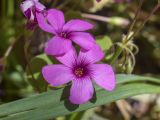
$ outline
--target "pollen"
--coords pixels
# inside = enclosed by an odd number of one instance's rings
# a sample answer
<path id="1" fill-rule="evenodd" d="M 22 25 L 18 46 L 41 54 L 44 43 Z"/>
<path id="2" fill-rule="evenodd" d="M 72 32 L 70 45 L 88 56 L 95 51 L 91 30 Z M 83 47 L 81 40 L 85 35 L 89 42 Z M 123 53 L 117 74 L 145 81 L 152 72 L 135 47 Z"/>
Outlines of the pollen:
<path id="1" fill-rule="evenodd" d="M 59 37 L 67 38 L 67 33 L 63 32 L 62 31 L 59 35 L 61 36 Z"/>
<path id="2" fill-rule="evenodd" d="M 77 77 L 82 77 L 84 74 L 84 69 L 82 68 L 77 68 L 74 72 Z"/>

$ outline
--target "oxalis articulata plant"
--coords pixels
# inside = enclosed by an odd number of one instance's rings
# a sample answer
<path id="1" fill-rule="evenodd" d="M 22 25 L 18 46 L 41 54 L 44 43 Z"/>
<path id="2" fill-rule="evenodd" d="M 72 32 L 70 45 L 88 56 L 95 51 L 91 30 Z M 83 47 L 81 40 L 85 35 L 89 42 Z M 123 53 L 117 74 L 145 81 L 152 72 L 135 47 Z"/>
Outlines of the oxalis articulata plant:
<path id="1" fill-rule="evenodd" d="M 94 64 L 101 60 L 104 56 L 104 54 L 100 47 L 96 42 L 93 36 L 89 33 L 84 31 L 91 29 L 95 26 L 90 23 L 79 19 L 73 19 L 65 23 L 64 15 L 63 12 L 57 9 L 46 9 L 46 7 L 37 0 L 26 0 L 20 5 L 22 11 L 27 19 L 29 24 L 27 24 L 28 28 L 34 28 L 37 24 L 43 31 L 51 33 L 55 36 L 47 42 L 45 46 L 45 53 L 54 57 L 63 64 L 48 65 L 43 67 L 42 72 L 43 76 L 48 83 L 53 86 L 60 86 L 67 83 L 71 81 L 72 86 L 70 91 L 70 95 L 69 99 L 71 103 L 76 104 L 81 104 L 85 103 L 91 99 L 94 93 L 94 89 L 92 85 L 92 81 L 94 81 L 103 88 L 109 91 L 113 91 L 116 86 L 115 74 L 113 69 L 110 65 L 104 64 Z M 123 50 L 129 50 L 125 46 L 133 37 L 136 33 L 132 31 L 132 27 L 133 28 L 140 11 L 140 9 L 143 3 L 143 0 L 141 0 L 136 15 L 127 35 L 123 37 L 122 43 L 116 43 L 119 47 L 111 59 L 110 63 L 113 64 Z M 80 46 L 80 52 L 78 57 L 72 41 Z M 142 27 L 149 18 L 155 11 L 154 9 L 151 14 L 140 27 Z M 118 3 L 123 1 L 116 0 Z M 155 8 L 158 9 L 158 7 Z M 131 56 L 134 57 L 134 55 Z M 96 1 L 99 2 L 101 1 Z"/>
<path id="2" fill-rule="evenodd" d="M 27 53 L 30 45 L 31 40 L 25 44 L 25 50 L 24 50 L 27 63 L 26 74 L 23 74 L 31 84 L 37 94 L 35 96 L 29 97 L 8 103 L 0 105 L 0 119 L 5 120 L 16 120 L 18 119 L 27 120 L 31 119 L 36 120 L 42 120 L 51 119 L 58 116 L 89 109 L 89 108 L 94 107 L 136 95 L 146 93 L 160 93 L 159 84 L 160 84 L 159 79 L 135 75 L 131 74 L 134 68 L 136 62 L 135 55 L 139 50 L 135 44 L 134 39 L 150 18 L 160 7 L 159 1 L 141 23 L 138 23 L 138 28 L 136 25 L 141 14 L 142 7 L 145 1 L 143 0 L 139 0 L 139 5 L 134 15 L 133 21 L 129 27 L 128 32 L 122 35 L 121 41 L 112 44 L 105 51 L 103 47 L 98 41 L 95 36 L 91 34 L 89 30 L 96 29 L 96 24 L 90 21 L 97 20 L 100 22 L 107 22 L 117 26 L 128 26 L 129 21 L 120 17 L 109 17 L 86 13 L 78 13 L 79 17 L 72 19 L 65 19 L 66 12 L 64 7 L 67 5 L 70 6 L 70 0 L 66 0 L 61 4 L 57 0 L 53 1 L 55 8 L 49 8 L 47 3 L 46 6 L 38 0 L 23 0 L 20 5 L 20 9 L 27 21 L 26 26 L 27 30 L 34 34 L 37 27 L 40 32 L 48 35 L 47 38 L 47 42 L 41 46 L 43 50 L 42 54 L 39 55 L 30 60 Z M 7 63 L 7 59 L 14 48 L 14 44 L 18 41 L 14 41 L 9 47 L 4 55 L 0 60 L 0 73 L 6 72 L 4 68 Z M 132 0 L 114 0 L 110 3 L 119 4 L 132 3 Z M 126 115 L 122 108 L 121 101 L 116 103 L 119 109 L 122 110 L 122 114 Z M 97 0 L 96 4 L 100 4 L 104 0 Z M 122 74 L 115 74 L 119 72 L 118 66 Z M 128 104 L 125 100 L 122 102 Z M 115 49 L 110 52 L 111 48 Z M 41 113 L 45 113 L 41 117 Z M 76 8 L 76 5 L 71 7 Z M 106 45 L 110 44 L 108 41 Z M 37 60 L 44 60 L 40 62 Z M 123 74 L 125 73 L 131 73 L 129 74 Z"/>

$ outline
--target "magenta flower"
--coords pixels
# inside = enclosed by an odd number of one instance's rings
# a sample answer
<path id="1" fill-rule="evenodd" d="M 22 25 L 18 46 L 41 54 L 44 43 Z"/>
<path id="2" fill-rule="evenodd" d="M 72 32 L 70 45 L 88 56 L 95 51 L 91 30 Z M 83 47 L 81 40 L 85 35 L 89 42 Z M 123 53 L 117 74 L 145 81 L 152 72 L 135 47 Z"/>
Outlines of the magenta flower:
<path id="1" fill-rule="evenodd" d="M 67 83 L 71 81 L 72 85 L 70 91 L 70 95 L 69 100 L 74 104 L 82 104 L 86 102 L 92 98 L 94 92 L 94 88 L 92 84 L 93 79 L 99 86 L 109 91 L 112 91 L 115 87 L 115 76 L 113 70 L 111 66 L 106 64 L 95 64 L 103 58 L 104 54 L 101 50 L 99 46 L 95 46 L 94 48 L 87 52 L 83 50 L 80 51 L 79 55 L 78 57 L 74 49 L 69 50 L 64 56 L 57 57 L 57 59 L 63 64 L 48 65 L 44 67 L 43 66 L 42 72 L 43 76 L 48 83 L 54 86 L 59 86 Z"/>
<path id="2" fill-rule="evenodd" d="M 78 19 L 74 19 L 69 21 L 65 24 L 64 15 L 61 11 L 54 9 L 49 9 L 45 18 L 43 15 L 44 14 L 37 14 L 37 17 L 38 23 L 41 29 L 47 32 L 51 33 L 55 35 L 46 45 L 45 51 L 48 55 L 52 55 L 56 56 L 63 55 L 69 51 L 72 47 L 72 41 L 77 44 L 81 47 L 86 50 L 90 50 L 95 43 L 95 42 L 94 38 L 88 33 L 84 32 L 81 31 L 85 31 L 90 29 L 93 28 L 93 25 L 89 23 Z"/>
<path id="3" fill-rule="evenodd" d="M 37 20 L 36 15 L 37 11 L 39 13 L 43 11 L 45 8 L 45 6 L 38 1 L 40 0 L 26 0 L 22 2 L 20 6 L 21 9 L 26 18 L 27 18 L 28 22 L 27 26 L 29 29 L 33 29 L 37 24 Z"/>

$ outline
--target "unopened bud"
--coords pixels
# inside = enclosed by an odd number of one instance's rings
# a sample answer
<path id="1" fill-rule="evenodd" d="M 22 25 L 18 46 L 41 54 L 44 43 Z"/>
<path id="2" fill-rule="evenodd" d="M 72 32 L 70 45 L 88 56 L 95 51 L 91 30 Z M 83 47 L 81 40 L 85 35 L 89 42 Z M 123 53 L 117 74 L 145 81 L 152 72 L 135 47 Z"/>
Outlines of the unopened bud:
<path id="1" fill-rule="evenodd" d="M 108 22 L 109 22 L 114 25 L 121 26 L 126 26 L 130 23 L 129 20 L 119 17 L 111 17 Z"/>

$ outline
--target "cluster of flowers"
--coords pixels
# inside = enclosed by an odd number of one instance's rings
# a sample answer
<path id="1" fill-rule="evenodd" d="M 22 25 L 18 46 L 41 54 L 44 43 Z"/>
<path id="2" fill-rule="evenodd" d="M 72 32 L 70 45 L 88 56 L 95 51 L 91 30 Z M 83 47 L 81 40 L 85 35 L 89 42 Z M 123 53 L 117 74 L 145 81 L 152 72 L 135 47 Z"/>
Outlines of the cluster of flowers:
<path id="1" fill-rule="evenodd" d="M 37 0 L 26 0 L 21 4 L 21 8 L 24 14 L 28 20 L 33 29 L 36 23 L 41 29 L 54 35 L 54 37 L 46 44 L 45 51 L 46 54 L 54 56 L 61 64 L 48 65 L 42 68 L 42 72 L 43 76 L 48 83 L 54 86 L 59 86 L 67 83 L 72 82 L 72 85 L 70 91 L 70 95 L 69 100 L 74 104 L 82 104 L 86 102 L 92 98 L 94 92 L 94 88 L 92 84 L 93 79 L 99 86 L 111 92 L 115 87 L 115 76 L 113 70 L 111 66 L 107 64 L 95 64 L 98 62 L 104 57 L 104 54 L 100 47 L 96 44 L 95 40 L 92 35 L 84 31 L 88 30 L 93 28 L 93 25 L 87 22 L 82 20 L 76 19 L 71 20 L 65 23 L 64 16 L 62 11 L 56 9 L 52 9 L 46 10 L 44 6 Z M 73 43 L 77 44 L 80 48 L 79 54 L 77 56 L 77 50 L 73 47 Z"/>

